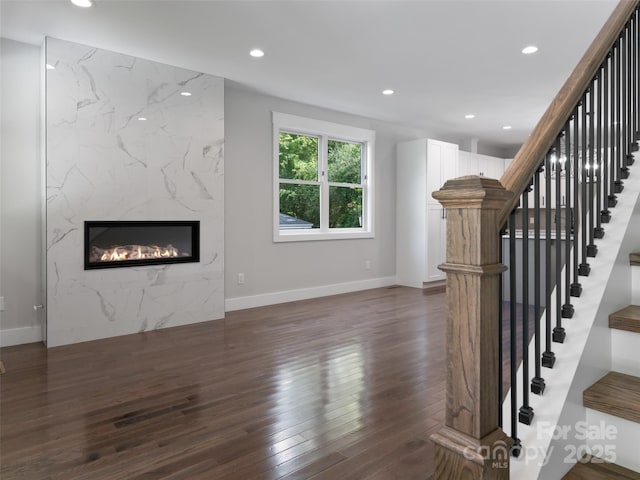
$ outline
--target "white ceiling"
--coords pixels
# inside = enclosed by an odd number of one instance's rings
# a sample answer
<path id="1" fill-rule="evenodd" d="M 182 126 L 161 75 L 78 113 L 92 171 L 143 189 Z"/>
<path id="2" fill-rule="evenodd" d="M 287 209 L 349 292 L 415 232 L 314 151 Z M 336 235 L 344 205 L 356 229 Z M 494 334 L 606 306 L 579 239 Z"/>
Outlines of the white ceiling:
<path id="1" fill-rule="evenodd" d="M 466 1 L 402 0 L 175 1 L 98 0 L 93 8 L 81 9 L 64 0 L 1 0 L 0 32 L 3 37 L 40 45 L 45 35 L 98 47 L 225 77 L 245 87 L 280 97 L 426 130 L 444 138 L 479 139 L 481 144 L 506 148 L 522 143 L 616 5 L 617 0 L 470 0 Z M 520 53 L 522 48 L 530 43 L 539 46 L 539 52 L 528 57 Z M 248 50 L 260 46 L 267 54 L 261 59 L 250 58 Z M 393 88 L 397 94 L 387 97 L 379 93 L 386 88 Z M 475 113 L 476 119 L 465 120 L 466 113 Z M 506 124 L 514 126 L 508 132 L 501 128 Z"/>

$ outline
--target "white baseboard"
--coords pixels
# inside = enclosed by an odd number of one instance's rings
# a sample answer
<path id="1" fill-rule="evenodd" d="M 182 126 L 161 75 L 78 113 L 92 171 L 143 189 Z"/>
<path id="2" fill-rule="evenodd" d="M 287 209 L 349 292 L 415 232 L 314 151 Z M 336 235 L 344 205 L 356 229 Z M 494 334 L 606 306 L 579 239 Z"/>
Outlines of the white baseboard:
<path id="1" fill-rule="evenodd" d="M 43 341 L 42 332 L 42 327 L 38 325 L 36 326 L 32 326 L 0 330 L 0 347 L 4 347 L 23 344 L 40 342 Z"/>
<path id="2" fill-rule="evenodd" d="M 339 294 L 389 286 L 396 284 L 396 276 L 391 277 L 385 277 L 342 283 L 313 287 L 255 295 L 252 296 L 229 298 L 225 300 L 225 311 L 233 311 L 288 302 L 308 299 Z"/>

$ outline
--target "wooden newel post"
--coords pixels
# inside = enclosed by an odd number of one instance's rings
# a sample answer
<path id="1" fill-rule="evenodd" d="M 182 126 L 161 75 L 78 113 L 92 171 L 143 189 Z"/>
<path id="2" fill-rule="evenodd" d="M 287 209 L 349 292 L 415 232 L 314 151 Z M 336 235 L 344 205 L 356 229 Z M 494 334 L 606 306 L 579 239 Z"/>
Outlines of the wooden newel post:
<path id="1" fill-rule="evenodd" d="M 505 189 L 499 181 L 477 176 L 469 176 L 448 181 L 441 190 L 433 193 L 447 211 L 447 245 L 446 262 L 438 268 L 446 272 L 447 364 L 446 418 L 444 427 L 430 438 L 435 442 L 435 479 L 509 479 L 509 440 L 498 424 L 500 402 L 498 389 L 499 301 L 499 276 L 507 268 L 500 263 L 499 250 L 499 213 L 513 194 Z"/>

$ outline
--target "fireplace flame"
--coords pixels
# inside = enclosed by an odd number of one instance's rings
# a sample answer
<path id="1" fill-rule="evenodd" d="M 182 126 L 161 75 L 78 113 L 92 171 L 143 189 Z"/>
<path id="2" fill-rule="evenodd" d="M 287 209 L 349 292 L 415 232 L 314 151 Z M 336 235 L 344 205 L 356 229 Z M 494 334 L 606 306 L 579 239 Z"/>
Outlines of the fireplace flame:
<path id="1" fill-rule="evenodd" d="M 90 262 L 104 262 L 121 261 L 145 259 L 163 258 L 167 258 L 183 256 L 189 256 L 189 253 L 181 253 L 173 245 L 168 245 L 163 247 L 152 245 L 126 245 L 122 246 L 116 246 L 106 249 L 93 246 L 91 250 Z"/>

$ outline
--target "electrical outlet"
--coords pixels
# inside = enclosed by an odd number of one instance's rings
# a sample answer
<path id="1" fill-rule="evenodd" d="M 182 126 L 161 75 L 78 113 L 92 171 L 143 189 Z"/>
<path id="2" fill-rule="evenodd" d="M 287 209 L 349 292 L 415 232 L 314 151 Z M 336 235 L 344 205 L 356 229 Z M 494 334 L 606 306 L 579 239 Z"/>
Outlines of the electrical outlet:
<path id="1" fill-rule="evenodd" d="M 0 311 L 4 311 L 5 309 L 5 307 L 4 296 L 0 296 Z"/>
<path id="2" fill-rule="evenodd" d="M 238 273 L 237 280 L 238 285 L 244 285 L 245 283 L 245 274 L 243 273 Z"/>
<path id="3" fill-rule="evenodd" d="M 371 268 L 371 261 L 369 260 L 365 260 L 365 268 L 366 270 L 370 270 Z"/>

